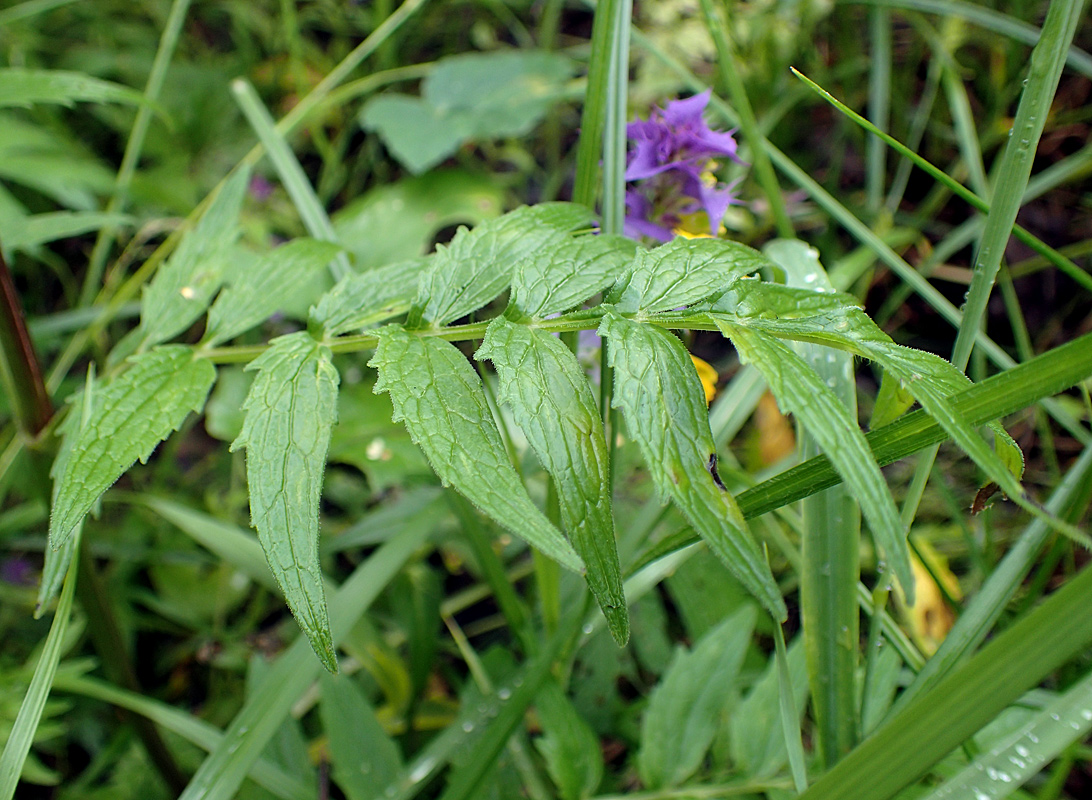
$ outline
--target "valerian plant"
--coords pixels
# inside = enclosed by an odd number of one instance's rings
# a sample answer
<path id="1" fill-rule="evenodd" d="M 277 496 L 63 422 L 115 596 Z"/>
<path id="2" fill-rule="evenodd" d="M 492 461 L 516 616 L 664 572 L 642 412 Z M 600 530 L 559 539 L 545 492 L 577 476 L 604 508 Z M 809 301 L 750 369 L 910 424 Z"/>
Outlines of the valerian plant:
<path id="1" fill-rule="evenodd" d="M 933 355 L 894 344 L 847 294 L 778 285 L 776 264 L 757 250 L 727 240 L 678 238 L 649 250 L 623 237 L 597 234 L 593 215 L 581 206 L 556 202 L 526 207 L 459 233 L 432 255 L 346 276 L 313 305 L 305 329 L 277 337 L 259 350 L 222 346 L 280 311 L 300 281 L 319 274 L 342 251 L 332 243 L 302 237 L 258 256 L 241 249 L 237 221 L 249 175 L 241 169 L 231 177 L 145 290 L 140 328 L 122 344 L 130 355 L 108 375 L 92 379 L 71 413 L 55 468 L 56 490 L 50 525 L 52 574 L 71 548 L 66 545 L 103 494 L 137 459 L 143 460 L 193 412 L 200 413 L 217 376 L 215 364 L 244 359 L 256 374 L 245 403 L 245 422 L 232 448 L 245 448 L 252 520 L 268 563 L 302 631 L 327 670 L 337 671 L 336 647 L 319 560 L 319 510 L 326 456 L 336 417 L 339 376 L 335 353 L 374 350 L 375 392 L 389 392 L 395 412 L 440 478 L 500 525 L 567 569 L 584 576 L 616 642 L 626 643 L 630 631 L 612 509 L 610 452 L 592 381 L 557 332 L 596 330 L 607 348 L 613 383 L 612 401 L 662 497 L 673 502 L 695 531 L 776 621 L 787 617 L 783 596 L 741 509 L 719 477 L 704 390 L 677 330 L 718 330 L 761 372 L 783 408 L 797 416 L 856 498 L 878 545 L 907 596 L 914 591 L 903 525 L 865 435 L 828 385 L 786 342 L 810 342 L 874 361 L 1011 497 L 1021 498 L 1019 451 L 999 427 L 993 426 L 994 449 L 951 398 L 971 384 L 953 365 Z M 557 488 L 559 526 L 531 499 L 505 448 L 478 369 L 457 342 L 480 342 L 472 358 L 495 369 L 497 398 L 506 405 Z M 205 313 L 205 334 L 196 345 L 168 343 Z M 471 314 L 483 315 L 507 291 L 504 310 L 487 319 L 459 324 Z"/>

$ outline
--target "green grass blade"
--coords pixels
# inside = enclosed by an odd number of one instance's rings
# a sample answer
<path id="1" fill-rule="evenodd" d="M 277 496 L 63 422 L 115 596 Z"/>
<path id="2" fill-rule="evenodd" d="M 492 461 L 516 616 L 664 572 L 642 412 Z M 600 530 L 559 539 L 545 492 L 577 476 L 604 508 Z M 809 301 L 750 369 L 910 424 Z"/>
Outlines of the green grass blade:
<path id="1" fill-rule="evenodd" d="M 779 691 L 779 711 L 789 764 L 797 794 L 801 794 L 806 790 L 808 783 L 804 750 L 801 736 L 800 715 L 796 705 L 789 661 L 782 626 L 779 624 L 774 626 L 775 652 Z"/>
<path id="2" fill-rule="evenodd" d="M 603 232 L 610 234 L 622 234 L 625 212 L 625 174 L 627 148 L 626 127 L 628 120 L 627 108 L 629 77 L 630 22 L 632 18 L 633 0 L 617 0 L 612 5 L 611 34 L 603 149 L 603 197 L 602 210 Z"/>
<path id="3" fill-rule="evenodd" d="M 626 4 L 626 0 L 601 0 L 595 7 L 585 101 L 581 119 L 580 134 L 577 150 L 575 176 L 572 200 L 594 212 L 599 191 L 599 174 L 609 98 L 609 83 L 611 75 L 611 57 L 614 50 L 613 41 L 627 33 L 617 31 L 618 8 Z"/>
<path id="4" fill-rule="evenodd" d="M 890 123 L 892 68 L 892 45 L 891 16 L 889 10 L 881 6 L 872 8 L 869 15 L 869 37 L 871 48 L 869 78 L 868 114 L 873 124 L 885 131 Z M 867 207 L 873 215 L 880 210 L 886 178 L 886 154 L 881 141 L 871 138 L 866 142 L 865 169 Z"/>
<path id="5" fill-rule="evenodd" d="M 986 6 L 960 0 L 843 0 L 844 2 L 887 6 L 918 11 L 963 19 L 987 30 L 995 32 L 1032 47 L 1039 41 L 1042 34 L 1040 29 Z M 1092 55 L 1072 46 L 1067 53 L 1067 63 L 1069 67 L 1085 77 L 1092 79 Z"/>
<path id="6" fill-rule="evenodd" d="M 283 652 L 234 718 L 219 746 L 208 755 L 179 800 L 228 800 L 235 796 L 240 785 L 299 697 L 317 678 L 321 669 L 306 638 L 301 637 Z M 417 530 L 414 534 L 401 536 L 383 545 L 358 567 L 330 600 L 330 619 L 334 645 L 346 636 L 358 619 L 419 547 L 427 540 L 430 530 Z"/>
<path id="7" fill-rule="evenodd" d="M 860 625 L 856 589 L 860 576 L 860 509 L 844 483 L 810 496 L 802 502 L 800 600 L 810 688 L 817 726 L 817 739 L 824 763 L 831 766 L 853 747 L 857 739 L 857 699 L 856 678 Z M 850 418 L 857 417 L 857 397 L 852 355 L 815 344 L 796 343 L 793 349 L 847 410 Z M 815 250 L 802 242 L 777 240 L 766 246 L 765 253 L 785 270 L 787 286 L 834 292 Z M 802 461 L 821 453 L 821 445 L 805 428 L 799 444 Z"/>
<path id="8" fill-rule="evenodd" d="M 965 369 L 990 296 L 993 284 L 1029 178 L 1039 142 L 1065 63 L 1065 58 L 1078 26 L 1085 0 L 1052 0 L 1039 41 L 1032 52 L 1030 66 L 1009 138 L 1002 154 L 990 210 L 974 262 L 973 275 L 951 361 L 958 369 Z"/>
<path id="9" fill-rule="evenodd" d="M 337 243 L 338 237 L 328 216 L 303 170 L 282 133 L 277 128 L 272 118 L 250 83 L 244 79 L 240 78 L 232 82 L 231 88 L 236 100 L 269 156 L 309 233 L 316 239 Z M 353 270 L 345 253 L 340 251 L 330 263 L 330 271 L 336 281 L 353 274 Z"/>
<path id="10" fill-rule="evenodd" d="M 817 782 L 802 797 L 806 800 L 886 800 L 914 781 L 1032 687 L 1092 642 L 1092 616 L 1086 612 L 1092 600 L 1092 569 L 1085 569 L 1048 599 L 991 642 L 971 660 L 939 682 L 933 690 L 918 697 Z"/>
<path id="11" fill-rule="evenodd" d="M 1084 739 L 1092 725 L 1092 673 L 1090 673 L 1019 728 L 979 756 L 958 774 L 927 795 L 921 800 L 954 800 L 958 798 L 986 798 L 998 800 L 1014 793 L 1067 747 Z"/>
<path id="12" fill-rule="evenodd" d="M 911 685 L 901 694 L 892 711 L 896 713 L 922 692 L 926 691 L 983 642 L 1030 570 L 1051 530 L 1044 520 L 1037 518 L 1023 532 L 960 616 L 937 651 L 925 665 Z M 1073 500 L 1079 500 L 1092 476 L 1092 448 L 1086 448 L 1057 487 L 1044 508 L 1056 516 L 1067 516 Z"/>
<path id="13" fill-rule="evenodd" d="M 54 682 L 54 690 L 78 695 L 101 701 L 146 717 L 159 727 L 174 733 L 210 753 L 219 746 L 224 736 L 222 731 L 197 717 L 154 699 L 130 692 L 103 681 L 85 676 L 58 675 Z M 248 776 L 257 784 L 283 800 L 313 800 L 314 789 L 267 759 L 260 758 L 254 762 Z"/>
<path id="14" fill-rule="evenodd" d="M 70 564 L 54 617 L 25 696 L 9 734 L 0 758 L 0 799 L 10 800 L 14 795 L 48 697 L 62 652 L 62 647 L 70 620 L 77 577 L 77 561 L 73 560 Z"/>

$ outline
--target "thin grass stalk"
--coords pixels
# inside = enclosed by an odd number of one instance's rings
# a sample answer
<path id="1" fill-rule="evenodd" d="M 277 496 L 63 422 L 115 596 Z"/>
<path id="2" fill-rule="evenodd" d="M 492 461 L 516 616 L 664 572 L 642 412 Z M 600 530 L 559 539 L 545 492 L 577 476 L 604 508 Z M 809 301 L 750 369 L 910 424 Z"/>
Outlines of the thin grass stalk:
<path id="1" fill-rule="evenodd" d="M 867 5 L 880 5 L 892 8 L 911 10 L 963 20 L 1031 47 L 1036 45 L 1042 34 L 1041 29 L 986 6 L 962 0 L 843 0 L 843 2 Z M 1092 54 L 1071 45 L 1066 57 L 1066 64 L 1080 75 L 1092 79 Z"/>
<path id="2" fill-rule="evenodd" d="M 611 66 L 611 42 L 615 35 L 613 24 L 617 14 L 617 8 L 624 0 L 601 0 L 595 7 L 590 56 L 588 70 L 585 100 L 578 143 L 572 200 L 594 211 L 599 193 L 599 167 L 603 144 L 603 134 L 605 130 Z"/>
<path id="3" fill-rule="evenodd" d="M 107 214 L 121 212 L 127 204 L 129 188 L 142 154 L 145 140 L 152 118 L 156 102 L 159 98 L 170 62 L 175 52 L 184 22 L 192 0 L 173 0 L 143 94 L 145 102 L 139 106 L 115 180 L 114 186 L 106 210 Z M 92 303 L 100 289 L 107 258 L 116 238 L 117 228 L 114 224 L 100 229 L 90 256 L 88 268 L 78 301 L 78 307 L 86 307 Z"/>
<path id="4" fill-rule="evenodd" d="M 48 424 L 53 415 L 52 399 L 43 381 L 38 358 L 27 328 L 20 300 L 5 259 L 0 252 L 0 382 L 3 386 L 20 432 L 29 439 L 34 439 Z"/>
<path id="5" fill-rule="evenodd" d="M 71 617 L 78 567 L 73 563 L 69 567 L 55 614 L 29 685 L 0 757 L 0 800 L 11 800 L 14 795 L 27 757 L 44 710 L 62 653 L 62 649 Z"/>
<path id="6" fill-rule="evenodd" d="M 1065 64 L 1065 59 L 1082 15 L 1085 0 L 1052 0 L 1039 42 L 1032 52 L 1029 71 L 1008 142 L 1003 152 L 983 236 L 974 259 L 974 271 L 951 361 L 959 369 L 965 368 L 982 322 L 994 281 L 1030 176 L 1039 140 Z"/>
<path id="7" fill-rule="evenodd" d="M 802 501 L 800 600 L 808 676 L 813 704 L 820 764 L 829 769 L 856 745 L 858 728 L 857 671 L 860 632 L 860 618 L 855 590 L 860 576 L 859 562 L 861 517 L 859 505 L 843 483 L 814 494 Z M 833 391 L 855 419 L 858 411 L 852 355 L 815 344 L 794 343 L 794 349 Z M 785 271 L 787 285 L 833 292 L 829 277 L 816 260 L 790 259 L 773 242 L 767 251 Z M 815 439 L 798 425 L 799 450 L 802 461 L 822 453 Z"/>
<path id="8" fill-rule="evenodd" d="M 891 709 L 888 716 L 896 715 L 920 694 L 927 691 L 946 675 L 983 642 L 1030 570 L 1050 533 L 1049 527 L 1040 519 L 1035 519 L 1027 527 L 992 573 L 956 622 L 937 651 Z M 1085 448 L 1045 505 L 1053 515 L 1072 516 L 1074 500 L 1088 502 L 1084 495 L 1092 478 L 1092 448 Z"/>
<path id="9" fill-rule="evenodd" d="M 265 148 L 309 233 L 317 239 L 338 243 L 338 237 L 326 212 L 298 161 L 284 137 L 276 129 L 275 123 L 250 83 L 244 79 L 240 78 L 232 82 L 232 91 L 243 113 Z M 328 266 L 335 281 L 353 274 L 347 254 L 341 251 Z"/>
<path id="10" fill-rule="evenodd" d="M 892 48 L 891 17 L 889 10 L 880 5 L 871 9 L 869 16 L 869 38 L 872 49 L 870 61 L 868 115 L 875 126 L 886 131 L 890 125 Z M 866 144 L 866 200 L 869 211 L 874 215 L 880 211 L 886 180 L 886 163 L 887 153 L 881 142 L 870 137 Z"/>
<path id="11" fill-rule="evenodd" d="M 779 236 L 793 239 L 795 231 L 786 209 L 783 194 L 768 158 L 761 144 L 764 138 L 759 126 L 737 66 L 737 57 L 728 34 L 727 26 L 713 0 L 701 0 L 701 5 L 707 28 L 713 40 L 718 55 L 717 64 L 718 75 L 739 118 L 744 141 L 750 146 L 755 176 L 769 204 Z"/>

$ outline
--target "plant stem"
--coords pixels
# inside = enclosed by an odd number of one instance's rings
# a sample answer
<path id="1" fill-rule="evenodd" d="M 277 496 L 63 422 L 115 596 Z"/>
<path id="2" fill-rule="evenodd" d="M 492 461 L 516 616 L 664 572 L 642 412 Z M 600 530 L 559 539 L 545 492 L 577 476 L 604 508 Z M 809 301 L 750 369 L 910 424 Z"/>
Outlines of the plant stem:
<path id="1" fill-rule="evenodd" d="M 45 428 L 53 414 L 53 408 L 26 325 L 20 302 L 6 262 L 0 252 L 0 375 L 20 429 L 27 437 L 34 438 Z"/>

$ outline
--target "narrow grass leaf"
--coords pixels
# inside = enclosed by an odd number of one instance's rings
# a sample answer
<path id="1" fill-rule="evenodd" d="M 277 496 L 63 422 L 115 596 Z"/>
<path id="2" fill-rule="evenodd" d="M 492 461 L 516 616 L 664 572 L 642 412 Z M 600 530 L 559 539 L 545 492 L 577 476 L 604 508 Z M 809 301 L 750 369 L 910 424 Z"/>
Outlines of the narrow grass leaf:
<path id="1" fill-rule="evenodd" d="M 794 352 L 776 339 L 759 331 L 735 326 L 718 320 L 722 333 L 732 340 L 744 361 L 755 364 L 762 372 L 782 408 L 796 416 L 815 440 L 853 492 L 880 548 L 892 564 L 894 573 L 907 595 L 912 599 L 914 583 L 903 526 L 891 495 L 856 419 L 815 372 Z"/>
<path id="2" fill-rule="evenodd" d="M 730 751 L 733 763 L 741 772 L 757 779 L 773 777 L 787 762 L 788 754 L 779 698 L 783 692 L 779 663 L 776 658 L 771 658 L 765 672 L 748 694 L 735 709 L 728 722 L 730 734 Z M 808 694 L 808 683 L 803 639 L 799 638 L 787 650 L 788 674 L 797 715 L 793 720 L 793 729 L 799 731 L 800 718 L 805 706 Z"/>
<path id="3" fill-rule="evenodd" d="M 310 284 L 319 278 L 317 272 L 327 265 L 342 250 L 338 245 L 309 238 L 298 238 L 259 257 L 244 270 L 236 270 L 231 277 L 231 285 L 220 293 L 210 310 L 203 345 L 210 347 L 229 340 L 257 325 L 289 304 L 298 292 L 301 284 Z"/>
<path id="4" fill-rule="evenodd" d="M 1092 643 L 1092 616 L 1086 612 L 1092 599 L 1092 569 L 1086 568 L 1041 604 L 992 641 L 976 655 L 936 684 L 932 690 L 919 695 L 900 712 L 812 785 L 802 796 L 805 800 L 886 800 L 914 781 L 1042 679 Z"/>
<path id="5" fill-rule="evenodd" d="M 14 795 L 48 698 L 61 656 L 71 615 L 77 574 L 76 562 L 71 562 L 52 624 L 45 640 L 25 696 L 9 732 L 3 751 L 0 755 L 0 800 L 10 800 Z M 78 541 L 74 540 L 74 546 L 78 546 Z"/>
<path id="6" fill-rule="evenodd" d="M 129 368 L 103 388 L 96 390 L 93 412 L 80 429 L 57 479 L 59 485 L 50 520 L 50 546 L 58 549 L 79 525 L 101 495 L 138 460 L 146 461 L 158 443 L 179 428 L 190 411 L 201 411 L 217 372 L 208 360 L 195 358 L 192 349 L 179 345 L 158 348 L 131 358 Z"/>
<path id="7" fill-rule="evenodd" d="M 1066 748 L 1084 739 L 1092 727 L 1092 674 L 1091 672 L 1020 727 L 976 757 L 973 762 L 927 795 L 921 800 L 954 800 L 973 797 L 977 800 L 999 800 L 1014 793 Z"/>
<path id="8" fill-rule="evenodd" d="M 379 371 L 375 391 L 388 391 L 393 402 L 396 421 L 403 421 L 415 442 L 422 448 L 444 485 L 451 485 L 495 521 L 571 570 L 580 571 L 584 564 L 568 542 L 533 503 L 508 459 L 478 375 L 464 355 L 454 346 L 439 339 L 415 336 L 393 326 L 380 331 L 376 354 L 368 364 Z"/>
<path id="9" fill-rule="evenodd" d="M 242 782 L 290 713 L 293 705 L 319 675 L 320 666 L 306 638 L 300 638 L 279 656 L 268 673 L 254 689 L 226 730 L 220 744 L 208 755 L 178 800 L 229 800 L 236 796 Z M 359 566 L 331 598 L 330 613 L 332 636 L 335 644 L 345 638 L 361 616 L 407 561 L 427 540 L 431 530 L 422 527 L 384 544 Z"/>
<path id="10" fill-rule="evenodd" d="M 767 564 L 752 537 L 733 496 L 721 486 L 715 473 L 716 453 L 710 429 L 704 393 L 693 364 L 681 342 L 672 334 L 657 327 L 628 320 L 608 307 L 598 332 L 609 341 L 609 359 L 614 371 L 613 405 L 622 410 L 630 436 L 637 442 L 662 497 L 671 497 L 700 535 L 740 581 L 776 619 L 784 619 L 787 614 L 782 597 Z"/>
<path id="11" fill-rule="evenodd" d="M 397 744 L 387 735 L 361 689 L 351 677 L 323 675 L 320 681 L 322 697 L 319 707 L 323 730 L 328 738 L 329 755 L 335 781 L 349 800 L 373 800 L 382 796 L 382 789 L 398 776 L 402 767 L 402 757 Z"/>
<path id="12" fill-rule="evenodd" d="M 402 261 L 342 279 L 329 291 L 322 296 L 310 312 L 309 318 L 313 324 L 322 328 L 328 338 L 376 324 L 408 311 L 417 294 L 420 275 L 431 263 L 429 259 L 419 258 Z"/>
<path id="13" fill-rule="evenodd" d="M 575 308 L 597 293 L 606 290 L 623 276 L 626 265 L 633 257 L 637 249 L 636 243 L 624 237 L 604 234 L 596 236 L 563 237 L 546 253 L 531 254 L 517 262 L 513 270 L 510 303 L 527 316 L 538 319 Z"/>
<path id="14" fill-rule="evenodd" d="M 617 301 L 618 311 L 651 314 L 693 304 L 725 290 L 741 277 L 771 266 L 770 262 L 758 252 L 744 245 L 731 241 L 705 238 L 689 239 L 679 237 L 669 243 L 651 250 L 639 250 L 631 268 L 628 280 Z"/>
<path id="15" fill-rule="evenodd" d="M 0 107 L 17 107 L 28 108 L 37 104 L 57 104 L 72 108 L 77 102 L 116 103 L 139 105 L 146 102 L 141 93 L 119 84 L 95 78 L 83 73 L 57 70 L 42 70 L 13 67 L 0 68 Z"/>
<path id="16" fill-rule="evenodd" d="M 557 490 L 562 522 L 572 544 L 587 568 L 585 577 L 608 622 L 611 634 L 623 646 L 629 638 L 629 625 L 611 508 L 608 454 L 601 418 L 589 383 L 574 354 L 558 338 L 499 317 L 491 323 L 476 357 L 492 359 L 498 374 L 498 397 L 512 408 L 513 414 L 542 464 L 552 476 Z"/>
<path id="17" fill-rule="evenodd" d="M 857 670 L 859 655 L 860 616 L 857 605 L 856 588 L 860 578 L 861 511 L 849 485 L 842 483 L 806 498 L 801 505 L 801 538 L 800 603 L 819 750 L 824 764 L 832 764 L 855 744 L 857 737 Z M 795 342 L 792 347 L 806 367 L 827 387 L 833 400 L 845 408 L 848 420 L 857 420 L 857 397 L 852 355 L 810 342 Z M 798 240 L 775 240 L 765 245 L 764 252 L 784 270 L 788 287 L 810 290 L 811 295 L 826 298 L 835 291 L 815 249 Z M 810 423 L 802 418 L 799 450 L 802 461 L 822 451 L 823 445 L 810 430 Z"/>
<path id="18" fill-rule="evenodd" d="M 237 219 L 249 184 L 250 174 L 249 169 L 238 169 L 225 182 L 195 227 L 187 232 L 176 250 L 143 291 L 141 317 L 142 338 L 145 346 L 165 341 L 182 332 L 206 310 L 214 295 L 224 282 L 233 264 L 231 249 L 238 235 Z"/>
<path id="19" fill-rule="evenodd" d="M 715 736 L 733 692 L 735 680 L 748 648 L 756 617 L 755 608 L 748 604 L 705 634 L 690 651 L 678 649 L 661 681 L 652 692 L 641 725 L 641 746 L 637 753 L 637 768 L 646 789 L 660 789 L 678 786 L 698 769 Z"/>
<path id="20" fill-rule="evenodd" d="M 778 701 L 782 731 L 789 764 L 797 793 L 804 793 L 808 784 L 805 755 L 799 721 L 800 707 L 796 704 L 793 680 L 782 627 L 779 623 L 774 629 L 775 647 L 774 660 L 777 668 L 778 680 Z"/>
<path id="21" fill-rule="evenodd" d="M 126 691 L 106 682 L 90 677 L 57 674 L 53 690 L 75 694 L 101 701 L 146 717 L 159 727 L 172 732 L 208 752 L 216 750 L 225 735 L 221 730 L 196 716 L 155 699 Z M 257 759 L 247 774 L 255 783 L 283 800 L 314 800 L 314 789 L 297 776 L 286 772 L 278 765 L 266 759 Z"/>
<path id="22" fill-rule="evenodd" d="M 307 230 L 311 236 L 322 241 L 337 242 L 337 235 L 325 210 L 282 132 L 278 130 L 272 118 L 251 84 L 246 79 L 238 78 L 231 83 L 231 89 L 241 109 L 269 156 Z M 335 280 L 341 280 L 353 273 L 348 256 L 342 252 L 335 255 L 329 266 Z"/>
<path id="23" fill-rule="evenodd" d="M 297 621 L 325 667 L 332 672 L 337 671 L 318 551 L 319 504 L 330 431 L 335 421 L 339 377 L 328 349 L 303 332 L 274 339 L 269 349 L 246 368 L 258 371 L 245 403 L 246 415 L 242 431 L 230 449 L 245 448 L 252 520 L 268 562 Z"/>
<path id="24" fill-rule="evenodd" d="M 509 285 L 514 263 L 540 250 L 543 259 L 551 258 L 551 250 L 545 246 L 557 247 L 563 240 L 562 234 L 591 224 L 593 218 L 586 209 L 572 204 L 548 203 L 518 209 L 494 220 L 487 221 L 471 230 L 461 228 L 449 245 L 437 247 L 430 270 L 422 276 L 410 323 L 415 324 L 421 318 L 433 328 L 442 327 L 476 310 L 493 299 Z"/>

